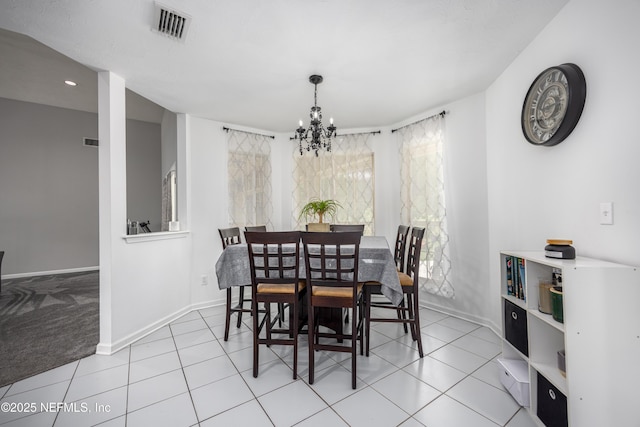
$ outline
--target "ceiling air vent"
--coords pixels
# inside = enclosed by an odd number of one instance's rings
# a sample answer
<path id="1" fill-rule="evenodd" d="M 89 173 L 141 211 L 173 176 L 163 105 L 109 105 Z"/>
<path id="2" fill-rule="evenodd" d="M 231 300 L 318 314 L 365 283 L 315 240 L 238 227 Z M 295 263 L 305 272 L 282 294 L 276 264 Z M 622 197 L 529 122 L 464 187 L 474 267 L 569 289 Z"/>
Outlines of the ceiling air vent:
<path id="1" fill-rule="evenodd" d="M 165 35 L 176 40 L 184 40 L 191 20 L 191 17 L 183 13 L 166 7 L 155 2 L 155 9 L 153 30 Z"/>
<path id="2" fill-rule="evenodd" d="M 85 137 L 83 139 L 83 145 L 86 146 L 98 147 L 99 145 L 99 141 L 98 139 Z"/>

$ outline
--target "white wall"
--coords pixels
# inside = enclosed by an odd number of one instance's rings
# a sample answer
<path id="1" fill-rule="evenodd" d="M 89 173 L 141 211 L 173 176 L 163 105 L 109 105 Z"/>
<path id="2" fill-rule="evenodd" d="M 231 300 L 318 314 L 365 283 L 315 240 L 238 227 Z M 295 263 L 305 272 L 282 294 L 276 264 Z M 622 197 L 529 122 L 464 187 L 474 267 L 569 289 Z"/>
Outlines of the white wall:
<path id="1" fill-rule="evenodd" d="M 446 168 L 448 191 L 447 206 L 451 232 L 452 278 L 456 291 L 456 298 L 452 300 L 425 295 L 422 303 L 486 324 L 490 313 L 488 309 L 490 294 L 488 272 L 489 261 L 485 137 L 484 94 L 479 94 L 443 107 L 448 111 L 446 130 L 447 145 Z M 222 123 L 192 117 L 189 126 L 191 139 L 192 219 L 191 226 L 193 243 L 192 270 L 192 305 L 203 305 L 224 302 L 224 293 L 218 290 L 214 264 L 222 250 L 217 228 L 228 227 L 227 172 L 227 145 Z M 371 139 L 375 154 L 375 180 L 376 234 L 386 236 L 389 242 L 394 241 L 400 219 L 399 174 L 399 155 L 396 135 L 391 132 L 391 128 L 340 130 L 344 134 L 380 130 L 380 134 L 372 135 Z M 291 229 L 291 207 L 293 155 L 293 144 L 289 134 L 278 134 L 272 142 L 274 227 L 278 229 Z M 438 113 L 441 109 L 408 119 L 407 123 Z M 264 134 L 268 132 L 230 125 L 234 128 Z M 201 286 L 202 275 L 207 278 L 208 286 Z"/>
<path id="2" fill-rule="evenodd" d="M 99 98 L 99 188 L 100 210 L 99 228 L 100 232 L 100 342 L 97 349 L 98 353 L 110 354 L 191 309 L 190 270 L 191 241 L 188 235 L 168 240 L 140 241 L 133 243 L 125 239 L 126 225 L 126 148 L 124 80 L 111 72 L 99 72 L 98 76 Z M 185 162 L 180 163 L 188 149 L 188 142 L 184 136 L 178 138 L 178 179 L 187 183 Z M 180 205 L 185 219 L 185 226 L 189 225 L 188 206 Z"/>
<path id="3" fill-rule="evenodd" d="M 508 249 L 543 250 L 547 238 L 568 238 L 573 240 L 578 255 L 594 257 L 632 265 L 640 265 L 640 194 L 635 187 L 640 180 L 640 169 L 637 165 L 640 154 L 640 145 L 637 122 L 640 111 L 637 100 L 640 90 L 635 82 L 640 62 L 638 53 L 640 4 L 637 0 L 619 0 L 608 2 L 593 0 L 572 0 L 503 73 L 487 91 L 487 144 L 489 203 L 490 272 L 494 322 L 500 325 L 498 251 Z M 583 115 L 573 133 L 562 143 L 553 147 L 537 147 L 530 144 L 523 137 L 520 125 L 521 108 L 527 90 L 537 75 L 546 68 L 568 62 L 576 63 L 582 68 L 587 82 L 587 97 Z M 599 225 L 599 202 L 614 202 L 614 225 Z"/>

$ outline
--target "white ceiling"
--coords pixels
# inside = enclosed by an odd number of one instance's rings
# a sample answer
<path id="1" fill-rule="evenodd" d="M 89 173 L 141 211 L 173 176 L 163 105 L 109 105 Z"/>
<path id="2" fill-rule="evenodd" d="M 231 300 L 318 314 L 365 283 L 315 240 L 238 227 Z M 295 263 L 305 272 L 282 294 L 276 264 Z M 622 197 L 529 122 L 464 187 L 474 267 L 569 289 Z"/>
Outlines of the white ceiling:
<path id="1" fill-rule="evenodd" d="M 318 86 L 318 102 L 326 118 L 333 117 L 338 128 L 356 129 L 389 125 L 486 89 L 569 0 L 161 0 L 161 4 L 191 17 L 185 40 L 177 42 L 152 30 L 155 4 L 152 0 L 42 0 L 38 1 L 0 0 L 0 27 L 27 37 L 0 30 L 0 96 L 90 111 L 97 110 L 95 70 L 109 70 L 125 78 L 129 89 L 172 111 L 274 132 L 293 132 L 299 119 L 308 122 L 309 107 L 313 104 L 313 86 L 307 79 L 312 74 L 322 74 L 325 81 Z M 79 81 L 76 88 L 65 87 L 61 82 L 66 79 Z M 58 52 L 53 52 L 31 41 L 30 37 Z"/>

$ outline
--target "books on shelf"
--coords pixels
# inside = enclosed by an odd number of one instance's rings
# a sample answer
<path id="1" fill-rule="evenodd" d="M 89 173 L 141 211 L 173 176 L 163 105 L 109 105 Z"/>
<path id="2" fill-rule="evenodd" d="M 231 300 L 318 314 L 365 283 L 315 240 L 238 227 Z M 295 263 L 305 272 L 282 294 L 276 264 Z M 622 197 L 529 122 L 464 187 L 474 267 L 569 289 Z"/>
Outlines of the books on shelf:
<path id="1" fill-rule="evenodd" d="M 523 258 L 512 256 L 505 256 L 506 272 L 507 294 L 526 301 L 526 285 L 525 262 Z"/>

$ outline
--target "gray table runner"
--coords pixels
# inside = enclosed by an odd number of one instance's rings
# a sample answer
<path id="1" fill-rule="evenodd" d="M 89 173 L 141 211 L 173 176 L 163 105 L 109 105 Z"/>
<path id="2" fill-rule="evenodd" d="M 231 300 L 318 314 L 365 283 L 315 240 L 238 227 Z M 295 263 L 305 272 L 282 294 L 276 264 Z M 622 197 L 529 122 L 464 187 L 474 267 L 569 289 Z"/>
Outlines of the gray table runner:
<path id="1" fill-rule="evenodd" d="M 361 242 L 359 251 L 358 278 L 360 282 L 373 281 L 380 282 L 382 293 L 393 303 L 397 305 L 402 301 L 402 289 L 400 285 L 394 261 L 385 237 L 379 236 L 363 236 Z M 216 272 L 219 288 L 224 289 L 232 286 L 249 285 L 251 281 L 248 251 L 246 244 L 231 245 L 225 249 L 216 263 Z M 300 278 L 305 278 L 304 265 L 305 261 L 301 260 Z M 303 257 L 302 244 L 299 251 Z"/>

